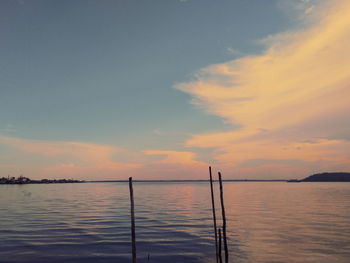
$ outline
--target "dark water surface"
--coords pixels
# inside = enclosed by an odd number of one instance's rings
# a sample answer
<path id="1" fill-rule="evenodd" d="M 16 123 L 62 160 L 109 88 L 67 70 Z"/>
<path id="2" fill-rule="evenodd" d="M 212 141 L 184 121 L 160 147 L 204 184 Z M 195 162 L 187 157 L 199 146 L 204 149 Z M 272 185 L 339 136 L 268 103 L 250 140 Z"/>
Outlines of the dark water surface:
<path id="1" fill-rule="evenodd" d="M 127 183 L 84 183 L 78 184 L 25 185 L 0 185 L 0 262 L 130 262 L 131 256 L 129 210 L 129 195 Z M 350 263 L 350 183 L 296 183 L 274 182 L 225 182 L 224 186 L 228 223 L 230 262 L 328 262 Z M 138 262 L 214 262 L 214 247 L 209 186 L 208 183 L 134 183 L 137 245 Z M 150 253 L 150 261 L 146 260 Z"/>

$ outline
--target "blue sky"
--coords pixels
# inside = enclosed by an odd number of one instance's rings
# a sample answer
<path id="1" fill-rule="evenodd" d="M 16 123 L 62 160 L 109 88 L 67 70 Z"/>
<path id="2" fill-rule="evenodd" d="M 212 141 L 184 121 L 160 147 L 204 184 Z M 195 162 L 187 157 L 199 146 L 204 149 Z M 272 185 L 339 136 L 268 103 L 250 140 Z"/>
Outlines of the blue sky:
<path id="1" fill-rule="evenodd" d="M 169 1 L 160 0 L 126 1 L 11 1 L 0 2 L 0 30 L 1 34 L 0 55 L 0 136 L 38 143 L 63 142 L 80 142 L 121 148 L 128 153 L 118 157 L 122 161 L 134 162 L 132 156 L 154 149 L 166 151 L 189 152 L 195 154 L 196 161 L 220 163 L 213 154 L 217 148 L 192 146 L 187 142 L 193 135 L 239 130 L 243 125 L 201 105 L 192 102 L 200 97 L 174 87 L 180 84 L 198 80 L 198 73 L 203 68 L 261 54 L 269 48 L 269 41 L 263 41 L 284 32 L 304 29 L 307 20 L 303 16 L 323 1 L 289 0 L 234 0 L 212 1 L 207 0 Z M 4 172 L 10 172 L 10 167 L 16 167 L 15 171 L 26 173 L 29 168 L 23 165 L 36 156 L 31 152 L 22 157 L 23 151 L 4 142 L 2 151 Z M 8 156 L 16 156 L 21 162 L 9 163 Z M 142 161 L 143 165 L 154 158 L 149 156 Z M 42 167 L 41 161 L 35 166 L 36 160 L 30 168 Z"/>
<path id="2" fill-rule="evenodd" d="M 255 40 L 279 31 L 289 24 L 289 20 L 278 8 L 275 1 L 223 1 L 219 3 L 212 1 L 127 1 L 3 1 L 1 11 L 2 22 L 1 67 L 0 77 L 2 94 L 0 107 L 2 130 L 8 125 L 16 129 L 16 136 L 32 139 L 59 140 L 86 140 L 95 142 L 120 144 L 124 142 L 142 144 L 151 139 L 153 130 L 171 132 L 176 131 L 176 135 L 221 129 L 225 126 L 221 119 L 207 114 L 188 103 L 191 98 L 186 94 L 172 88 L 174 84 L 188 80 L 195 71 L 210 64 L 224 62 L 240 55 L 259 52 L 262 48 Z"/>

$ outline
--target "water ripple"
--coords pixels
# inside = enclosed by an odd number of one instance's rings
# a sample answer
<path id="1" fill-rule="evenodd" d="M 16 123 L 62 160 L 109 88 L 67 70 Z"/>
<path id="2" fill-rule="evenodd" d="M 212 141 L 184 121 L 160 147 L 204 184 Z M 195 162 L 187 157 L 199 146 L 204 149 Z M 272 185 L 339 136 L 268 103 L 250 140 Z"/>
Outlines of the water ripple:
<path id="1" fill-rule="evenodd" d="M 0 227 L 0 262 L 130 262 L 130 232 L 128 186 L 124 183 L 87 183 L 85 184 L 1 186 L 0 197 L 1 216 Z M 298 184 L 276 183 L 225 183 L 225 202 L 228 221 L 228 241 L 232 262 L 335 262 L 346 263 L 350 257 L 350 184 L 333 183 L 329 184 L 305 183 Z M 139 262 L 168 262 L 210 263 L 215 261 L 209 186 L 205 183 L 152 183 L 135 183 L 137 245 Z M 217 211 L 218 219 L 221 214 Z"/>

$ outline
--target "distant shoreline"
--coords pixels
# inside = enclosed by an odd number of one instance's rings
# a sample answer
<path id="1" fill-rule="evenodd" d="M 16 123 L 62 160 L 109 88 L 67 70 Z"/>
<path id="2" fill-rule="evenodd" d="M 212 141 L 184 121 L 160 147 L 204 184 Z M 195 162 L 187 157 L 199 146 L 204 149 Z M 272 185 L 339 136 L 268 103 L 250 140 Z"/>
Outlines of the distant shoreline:
<path id="1" fill-rule="evenodd" d="M 222 181 L 226 182 L 288 182 L 292 183 L 309 182 L 350 182 L 350 173 L 342 172 L 333 172 L 331 173 L 325 173 L 315 174 L 307 177 L 303 179 L 272 179 L 268 180 L 256 179 L 228 179 Z M 7 178 L 5 177 L 0 178 L 0 185 L 3 184 L 9 185 L 10 184 L 51 184 L 74 183 L 128 183 L 128 180 L 86 180 L 64 179 L 45 179 L 33 180 L 26 177 L 21 176 L 17 178 L 8 176 Z M 194 180 L 188 179 L 190 180 L 135 180 L 132 182 L 139 183 L 202 183 L 206 183 L 210 181 L 207 179 L 202 179 Z M 218 182 L 215 179 L 214 182 Z"/>
<path id="2" fill-rule="evenodd" d="M 5 177 L 0 178 L 0 184 L 5 185 L 14 185 L 33 184 L 55 184 L 74 183 L 81 183 L 85 182 L 85 181 L 70 179 L 49 179 L 33 180 L 29 178 L 21 176 L 17 178 L 8 176 L 7 178 Z"/>
<path id="3" fill-rule="evenodd" d="M 7 184 L 5 185 L 12 184 L 50 184 L 73 183 L 128 183 L 128 180 L 84 180 L 62 179 L 44 179 L 34 180 L 24 177 L 17 177 L 19 178 L 12 177 L 4 178 L 0 178 L 0 184 Z M 138 183 L 190 183 L 209 182 L 209 180 L 203 180 L 133 180 L 133 182 Z M 285 182 L 288 180 L 282 179 L 266 180 L 252 179 L 227 179 L 222 182 Z M 218 180 L 213 180 L 214 182 L 218 182 Z"/>

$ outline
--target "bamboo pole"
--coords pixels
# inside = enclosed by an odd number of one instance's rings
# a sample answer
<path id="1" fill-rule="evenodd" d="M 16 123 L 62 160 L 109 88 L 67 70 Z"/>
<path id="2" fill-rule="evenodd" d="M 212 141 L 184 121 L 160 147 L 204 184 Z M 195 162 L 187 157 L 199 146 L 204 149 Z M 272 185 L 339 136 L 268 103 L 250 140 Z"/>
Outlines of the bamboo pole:
<path id="1" fill-rule="evenodd" d="M 220 196 L 222 212 L 223 227 L 222 231 L 223 235 L 223 240 L 225 255 L 225 263 L 227 263 L 229 262 L 228 259 L 229 258 L 227 242 L 226 229 L 226 218 L 224 205 L 223 188 L 221 174 L 219 171 L 218 176 L 219 174 L 220 192 Z"/>
<path id="2" fill-rule="evenodd" d="M 130 193 L 131 211 L 131 229 L 132 247 L 132 263 L 136 263 L 136 242 L 135 227 L 135 223 L 134 204 L 134 197 L 133 192 L 132 177 L 129 177 L 129 189 Z"/>
<path id="3" fill-rule="evenodd" d="M 216 258 L 216 262 L 218 263 L 218 245 L 217 228 L 216 219 L 215 204 L 214 195 L 213 186 L 212 173 L 211 166 L 209 166 L 210 183 L 211 195 L 212 207 L 213 219 L 213 223 L 215 238 L 215 244 Z"/>
<path id="4" fill-rule="evenodd" d="M 219 227 L 218 231 L 219 237 L 219 242 L 218 253 L 219 263 L 222 263 L 222 241 L 221 234 L 221 230 Z"/>

